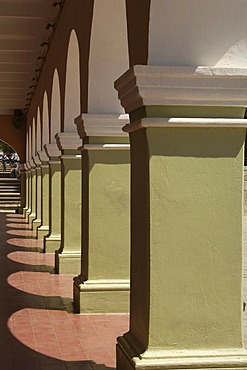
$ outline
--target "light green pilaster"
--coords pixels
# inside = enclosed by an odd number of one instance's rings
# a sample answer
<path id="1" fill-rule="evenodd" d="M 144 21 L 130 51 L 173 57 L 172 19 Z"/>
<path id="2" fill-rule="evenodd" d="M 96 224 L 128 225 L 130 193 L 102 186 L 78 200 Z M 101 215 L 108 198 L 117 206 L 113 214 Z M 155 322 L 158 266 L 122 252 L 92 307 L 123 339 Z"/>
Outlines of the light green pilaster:
<path id="1" fill-rule="evenodd" d="M 31 168 L 29 164 L 28 163 L 25 165 L 26 175 L 26 203 L 25 207 L 23 211 L 23 215 L 26 220 L 27 218 L 27 217 L 31 210 L 30 208 L 31 202 Z"/>
<path id="2" fill-rule="evenodd" d="M 42 191 L 41 172 L 41 162 L 38 156 L 34 156 L 34 161 L 36 165 L 36 194 L 35 201 L 36 207 L 35 217 L 32 221 L 32 230 L 36 230 L 36 234 L 37 233 L 37 229 L 41 224 L 41 209 L 42 195 Z"/>
<path id="3" fill-rule="evenodd" d="M 83 173 L 82 216 L 82 257 L 81 274 L 74 281 L 74 304 L 75 312 L 88 313 L 116 313 L 129 311 L 129 226 L 130 196 L 129 192 L 130 176 L 130 166 L 128 138 L 121 130 L 124 120 L 117 120 L 116 116 L 92 115 L 83 115 L 76 120 L 79 132 L 84 131 L 86 135 L 84 142 L 90 142 L 90 144 L 84 144 L 82 148 Z"/>
<path id="4" fill-rule="evenodd" d="M 26 177 L 26 173 L 25 169 L 24 164 L 20 164 L 20 193 L 21 197 L 20 206 L 18 210 L 17 209 L 18 213 L 22 213 L 28 208 L 24 208 L 26 207 L 26 184 L 27 180 Z"/>
<path id="5" fill-rule="evenodd" d="M 60 248 L 61 242 L 61 167 L 60 152 L 58 149 L 56 144 L 50 144 L 45 146 L 46 151 L 49 157 L 49 235 L 44 238 L 44 249 L 46 253 L 53 253 Z"/>
<path id="6" fill-rule="evenodd" d="M 33 160 L 31 162 L 30 160 L 31 167 L 30 186 L 31 191 L 30 192 L 30 213 L 27 215 L 28 219 L 28 223 L 32 225 L 32 221 L 36 218 L 36 201 L 37 187 L 37 183 L 36 166 Z"/>
<path id="7" fill-rule="evenodd" d="M 49 171 L 48 158 L 45 152 L 39 152 L 38 154 L 41 161 L 41 224 L 37 229 L 36 234 L 38 239 L 43 239 L 49 232 Z"/>
<path id="8" fill-rule="evenodd" d="M 247 353 L 243 347 L 242 250 L 243 184 L 243 152 L 247 122 L 243 117 L 243 109 L 234 109 L 228 117 L 212 118 L 212 111 L 208 104 L 214 97 L 214 106 L 241 105 L 246 92 L 247 78 L 235 71 L 224 75 L 224 70 L 211 70 L 210 75 L 204 76 L 195 72 L 185 75 L 183 67 L 177 68 L 175 78 L 168 67 L 152 67 L 134 69 L 118 80 L 116 84 L 123 104 L 130 114 L 141 104 L 159 105 L 165 95 L 163 87 L 172 86 L 167 98 L 172 97 L 174 104 L 174 117 L 170 106 L 170 117 L 159 117 L 155 114 L 140 118 L 124 128 L 130 134 L 131 152 L 131 293 L 130 331 L 118 339 L 117 350 L 117 368 L 121 370 L 146 369 L 182 370 L 189 369 L 197 370 L 201 369 L 234 370 L 247 368 Z M 185 96 L 189 96 L 189 105 L 199 108 L 202 103 L 208 107 L 208 117 L 204 108 L 201 116 L 193 117 L 193 108 L 190 117 L 178 117 L 176 107 L 184 104 Z M 133 91 L 141 91 L 141 99 L 136 100 Z M 204 88 L 198 91 L 197 82 Z M 149 92 L 155 87 L 155 96 Z M 176 89 L 171 85 L 176 79 Z M 242 88 L 238 89 L 240 79 Z M 207 85 L 207 97 L 204 89 Z"/>
<path id="9" fill-rule="evenodd" d="M 56 136 L 59 149 L 61 150 L 61 242 L 59 250 L 56 251 L 55 256 L 55 272 L 62 274 L 73 274 L 77 275 L 80 271 L 81 259 L 81 195 L 82 187 L 81 156 L 80 152 L 74 148 L 80 147 L 81 141 L 77 134 L 61 133 Z"/>

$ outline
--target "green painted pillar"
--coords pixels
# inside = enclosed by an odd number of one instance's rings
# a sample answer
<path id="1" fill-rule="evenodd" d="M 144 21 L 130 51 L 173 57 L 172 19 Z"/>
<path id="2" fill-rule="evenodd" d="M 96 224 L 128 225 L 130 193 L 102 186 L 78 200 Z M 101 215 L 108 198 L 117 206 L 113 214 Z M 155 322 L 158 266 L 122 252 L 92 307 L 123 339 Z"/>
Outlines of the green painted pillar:
<path id="1" fill-rule="evenodd" d="M 81 141 L 77 133 L 60 133 L 56 135 L 57 144 L 61 152 L 61 244 L 55 255 L 55 272 L 62 274 L 79 274 L 81 262 L 81 195 L 82 187 L 81 154 L 77 149 L 81 145 Z"/>
<path id="2" fill-rule="evenodd" d="M 25 165 L 26 177 L 26 204 L 24 209 L 23 210 L 23 215 L 26 220 L 27 218 L 27 217 L 31 210 L 30 208 L 31 202 L 31 168 L 29 164 L 30 163 L 26 163 Z"/>
<path id="3" fill-rule="evenodd" d="M 38 154 L 41 163 L 41 225 L 37 228 L 36 233 L 37 238 L 39 239 L 43 239 L 49 232 L 49 168 L 48 161 L 49 159 L 45 151 L 38 152 Z"/>
<path id="4" fill-rule="evenodd" d="M 37 233 L 37 229 L 41 224 L 41 210 L 42 192 L 41 173 L 41 162 L 38 156 L 36 156 L 33 158 L 36 166 L 35 170 L 36 172 L 36 183 L 35 190 L 36 194 L 35 199 L 35 217 L 32 221 L 31 223 L 32 227 L 32 230 L 36 230 Z"/>
<path id="5" fill-rule="evenodd" d="M 131 270 L 130 327 L 128 332 L 118 339 L 117 350 L 117 368 L 121 370 L 136 369 L 197 370 L 202 369 L 233 370 L 247 368 L 247 353 L 243 346 L 242 249 L 243 187 L 243 155 L 247 121 L 243 118 L 246 104 L 247 81 L 246 70 L 205 68 L 135 66 L 123 75 L 116 83 L 122 104 L 130 115 L 131 123 L 123 129 L 130 134 L 131 150 Z"/>
<path id="6" fill-rule="evenodd" d="M 23 212 L 27 209 L 26 206 L 26 187 L 27 179 L 25 165 L 21 163 L 20 166 L 20 178 L 19 176 L 20 182 L 20 194 L 21 196 L 20 207 L 18 207 L 17 211 L 19 214 L 23 214 Z"/>
<path id="7" fill-rule="evenodd" d="M 61 161 L 60 156 L 61 154 L 56 144 L 46 144 L 45 147 L 46 152 L 49 158 L 49 232 L 48 236 L 44 236 L 44 249 L 46 253 L 53 253 L 60 248 L 61 242 Z"/>
<path id="8" fill-rule="evenodd" d="M 30 163 L 31 168 L 30 173 L 31 171 L 30 182 L 30 212 L 27 216 L 28 222 L 31 226 L 33 220 L 36 219 L 36 203 L 37 185 L 37 181 L 36 166 L 33 159 L 29 161 Z"/>
<path id="9" fill-rule="evenodd" d="M 126 120 L 113 115 L 98 115 L 84 114 L 76 120 L 79 134 L 85 140 L 82 147 L 83 177 L 82 212 L 82 259 L 80 275 L 74 279 L 74 304 L 75 312 L 86 313 L 121 313 L 129 311 L 129 259 L 130 245 L 129 241 L 130 235 L 129 225 L 130 209 L 130 165 L 128 136 L 121 130 Z"/>

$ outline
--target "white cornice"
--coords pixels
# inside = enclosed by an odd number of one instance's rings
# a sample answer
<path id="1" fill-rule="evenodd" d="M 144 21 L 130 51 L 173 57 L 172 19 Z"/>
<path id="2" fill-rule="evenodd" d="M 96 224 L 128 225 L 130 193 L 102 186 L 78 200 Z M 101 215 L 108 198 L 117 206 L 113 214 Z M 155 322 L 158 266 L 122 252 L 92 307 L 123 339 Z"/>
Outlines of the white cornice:
<path id="1" fill-rule="evenodd" d="M 34 156 L 33 157 L 33 161 L 36 166 L 36 167 L 41 165 L 41 162 L 38 156 L 38 155 Z"/>
<path id="2" fill-rule="evenodd" d="M 31 169 L 31 166 L 29 162 L 26 162 L 24 165 L 25 170 L 28 171 Z"/>
<path id="3" fill-rule="evenodd" d="M 57 141 L 57 145 L 60 150 L 78 150 L 78 146 L 79 148 L 82 144 L 82 141 L 78 135 L 77 133 L 72 133 L 60 132 L 55 135 L 56 141 Z"/>
<path id="4" fill-rule="evenodd" d="M 54 144 L 48 144 L 44 145 L 44 148 L 49 158 L 54 157 L 58 158 L 59 156 L 60 158 L 61 153 L 59 149 L 58 148 L 57 144 L 53 143 Z"/>
<path id="5" fill-rule="evenodd" d="M 29 158 L 29 163 L 30 169 L 35 169 L 36 166 L 32 157 L 30 160 Z"/>
<path id="6" fill-rule="evenodd" d="M 77 127 L 78 134 L 82 139 L 86 137 L 100 137 L 104 136 L 111 137 L 124 137 L 127 135 L 122 131 L 122 127 L 129 121 L 129 115 L 125 114 L 121 114 L 117 115 L 117 114 L 112 115 L 98 114 L 83 114 L 75 119 L 75 123 Z"/>
<path id="7" fill-rule="evenodd" d="M 142 128 L 155 127 L 185 127 L 190 128 L 197 127 L 201 128 L 212 127 L 246 128 L 247 128 L 247 119 L 226 119 L 216 118 L 218 119 L 212 118 L 143 118 L 143 119 L 127 125 L 122 129 L 126 132 L 132 132 Z"/>
<path id="8" fill-rule="evenodd" d="M 146 66 L 136 65 L 123 74 L 115 83 L 115 87 L 118 91 L 119 98 L 125 110 L 129 113 L 143 106 L 154 105 L 158 106 L 163 105 L 214 106 L 246 106 L 247 102 L 247 69 L 232 68 L 188 67 L 162 66 Z"/>
<path id="9" fill-rule="evenodd" d="M 46 152 L 43 150 L 44 151 L 40 151 L 37 153 L 39 158 L 41 162 L 48 162 L 49 159 Z"/>
<path id="10" fill-rule="evenodd" d="M 90 151 L 91 150 L 116 150 L 130 150 L 130 144 L 86 144 L 84 145 L 78 149 L 82 151 L 86 150 Z"/>

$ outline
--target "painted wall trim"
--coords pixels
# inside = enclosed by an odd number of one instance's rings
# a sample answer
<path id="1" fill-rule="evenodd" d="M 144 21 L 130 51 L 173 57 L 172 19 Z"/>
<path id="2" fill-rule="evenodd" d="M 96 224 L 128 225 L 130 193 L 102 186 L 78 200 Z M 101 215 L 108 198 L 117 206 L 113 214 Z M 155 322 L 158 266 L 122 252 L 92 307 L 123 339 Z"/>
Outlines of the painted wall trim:
<path id="1" fill-rule="evenodd" d="M 204 128 L 209 127 L 214 128 L 218 127 L 219 128 L 227 127 L 232 128 L 247 128 L 247 119 L 226 119 L 216 118 L 218 119 L 212 118 L 143 118 L 142 120 L 129 124 L 125 125 L 123 129 L 126 132 L 132 132 L 138 130 L 142 128 L 153 127 L 186 127 L 191 128 L 195 127 Z"/>

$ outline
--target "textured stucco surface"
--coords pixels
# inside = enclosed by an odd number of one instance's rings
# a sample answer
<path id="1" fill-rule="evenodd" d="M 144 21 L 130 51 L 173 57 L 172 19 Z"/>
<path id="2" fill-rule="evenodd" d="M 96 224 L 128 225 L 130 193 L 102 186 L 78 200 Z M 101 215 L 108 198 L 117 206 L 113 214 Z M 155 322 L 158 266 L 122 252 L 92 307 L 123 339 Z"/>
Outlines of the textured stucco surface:
<path id="1" fill-rule="evenodd" d="M 242 347 L 241 317 L 242 303 L 241 281 L 242 277 L 242 215 L 243 147 L 245 135 L 245 129 L 198 129 L 154 128 L 131 133 L 133 174 L 132 199 L 135 203 L 132 213 L 132 249 L 133 264 L 132 269 L 133 287 L 131 322 L 131 331 L 145 348 L 147 337 L 149 348 L 184 349 L 188 348 L 199 349 Z M 147 190 L 140 186 L 140 181 L 146 181 Z M 149 298 L 147 291 L 153 292 Z"/>
<path id="2" fill-rule="evenodd" d="M 88 223 L 83 218 L 83 228 L 88 227 L 88 240 L 84 239 L 83 248 L 83 263 L 87 264 L 83 270 L 89 279 L 114 279 L 129 278 L 129 266 L 130 210 L 130 168 L 129 151 L 91 151 L 88 156 L 83 159 L 88 163 L 82 169 L 89 172 L 84 176 L 88 176 L 88 189 L 84 189 L 84 197 L 85 201 L 88 205 Z"/>

